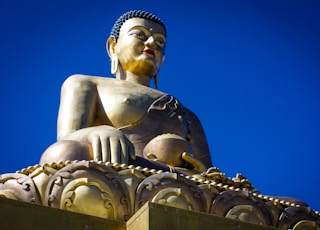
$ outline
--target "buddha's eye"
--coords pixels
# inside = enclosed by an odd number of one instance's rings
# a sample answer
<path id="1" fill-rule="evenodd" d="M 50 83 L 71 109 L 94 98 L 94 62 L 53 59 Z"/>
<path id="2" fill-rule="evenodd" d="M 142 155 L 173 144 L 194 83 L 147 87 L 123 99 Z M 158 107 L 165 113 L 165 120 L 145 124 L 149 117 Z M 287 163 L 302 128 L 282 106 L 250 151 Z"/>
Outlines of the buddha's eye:
<path id="1" fill-rule="evenodd" d="M 156 44 L 160 47 L 163 47 L 165 43 L 165 41 L 164 40 L 160 38 L 156 38 L 155 40 Z"/>
<path id="2" fill-rule="evenodd" d="M 146 36 L 144 32 L 140 31 L 133 31 L 129 34 L 133 36 L 134 36 L 139 39 L 144 40 L 146 39 Z"/>

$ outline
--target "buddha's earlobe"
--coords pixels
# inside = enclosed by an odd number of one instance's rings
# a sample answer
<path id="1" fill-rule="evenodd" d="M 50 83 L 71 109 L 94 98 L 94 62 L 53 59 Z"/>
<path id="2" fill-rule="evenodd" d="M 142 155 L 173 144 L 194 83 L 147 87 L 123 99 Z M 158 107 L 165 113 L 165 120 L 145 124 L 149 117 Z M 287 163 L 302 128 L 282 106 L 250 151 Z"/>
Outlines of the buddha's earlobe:
<path id="1" fill-rule="evenodd" d="M 112 74 L 116 74 L 118 70 L 119 64 L 117 56 L 114 55 L 111 59 L 111 72 Z"/>
<path id="2" fill-rule="evenodd" d="M 114 36 L 110 36 L 107 41 L 106 44 L 106 48 L 109 56 L 111 60 L 111 73 L 117 76 L 115 77 L 118 79 L 124 80 L 125 78 L 124 74 L 122 69 L 115 51 L 116 47 L 116 39 Z"/>
<path id="3" fill-rule="evenodd" d="M 158 74 L 154 75 L 154 80 L 155 88 L 158 89 L 158 75 L 156 75 Z"/>
<path id="4" fill-rule="evenodd" d="M 111 73 L 115 75 L 116 77 L 116 79 L 125 80 L 126 78 L 126 76 L 120 64 L 117 56 L 113 56 L 111 60 Z"/>
<path id="5" fill-rule="evenodd" d="M 158 82 L 158 73 L 154 75 L 154 80 L 155 88 L 158 89 L 158 85 L 159 87 Z M 165 59 L 165 55 L 164 54 L 161 60 L 161 64 L 160 67 L 161 67 Z"/>

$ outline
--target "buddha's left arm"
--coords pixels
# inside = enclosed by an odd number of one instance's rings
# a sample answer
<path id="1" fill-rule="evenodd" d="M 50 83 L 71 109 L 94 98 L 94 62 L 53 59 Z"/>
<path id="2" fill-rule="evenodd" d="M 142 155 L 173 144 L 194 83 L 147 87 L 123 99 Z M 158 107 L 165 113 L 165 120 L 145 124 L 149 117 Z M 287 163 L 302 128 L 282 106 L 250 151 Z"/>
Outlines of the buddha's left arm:
<path id="1" fill-rule="evenodd" d="M 195 158 L 199 160 L 208 168 L 212 167 L 212 165 L 209 148 L 207 140 L 202 126 L 200 121 L 196 115 L 192 112 L 188 110 L 188 118 L 190 123 L 189 126 L 189 141 L 192 147 L 192 154 Z"/>

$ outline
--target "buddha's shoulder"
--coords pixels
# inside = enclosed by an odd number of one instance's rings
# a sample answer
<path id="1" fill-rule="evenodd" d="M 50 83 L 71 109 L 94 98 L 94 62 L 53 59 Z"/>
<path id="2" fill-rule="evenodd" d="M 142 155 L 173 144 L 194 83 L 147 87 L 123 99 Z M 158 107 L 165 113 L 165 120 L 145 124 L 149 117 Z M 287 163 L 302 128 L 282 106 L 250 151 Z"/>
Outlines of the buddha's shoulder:
<path id="1" fill-rule="evenodd" d="M 94 84 L 98 86 L 105 86 L 110 85 L 115 86 L 117 85 L 122 86 L 126 86 L 128 85 L 134 88 L 135 86 L 138 87 L 145 87 L 138 84 L 133 83 L 123 80 L 116 79 L 111 77 L 102 76 L 98 76 L 79 74 L 75 74 L 70 76 L 63 82 L 67 84 L 69 83 L 76 84 Z"/>
<path id="2" fill-rule="evenodd" d="M 100 84 L 104 83 L 104 84 L 108 83 L 110 84 L 114 82 L 115 80 L 114 78 L 98 76 L 87 75 L 81 74 L 76 74 L 69 76 L 64 82 L 64 84 Z"/>
<path id="3" fill-rule="evenodd" d="M 115 93 L 116 94 L 118 90 L 120 94 L 124 91 L 127 93 L 133 93 L 135 92 L 139 94 L 148 95 L 152 95 L 152 97 L 158 97 L 163 95 L 164 93 L 155 89 L 135 83 L 123 80 L 121 80 L 109 77 L 96 76 L 80 74 L 75 74 L 68 77 L 63 83 L 63 87 L 70 88 L 75 88 L 79 87 L 84 88 L 97 88 L 99 91 Z"/>
<path id="4" fill-rule="evenodd" d="M 81 88 L 83 90 L 95 90 L 99 88 L 104 88 L 102 89 L 109 88 L 113 88 L 117 86 L 119 81 L 113 78 L 109 77 L 96 76 L 90 75 L 79 74 L 75 74 L 70 76 L 64 81 L 62 85 L 62 89 L 68 90 L 72 90 Z"/>

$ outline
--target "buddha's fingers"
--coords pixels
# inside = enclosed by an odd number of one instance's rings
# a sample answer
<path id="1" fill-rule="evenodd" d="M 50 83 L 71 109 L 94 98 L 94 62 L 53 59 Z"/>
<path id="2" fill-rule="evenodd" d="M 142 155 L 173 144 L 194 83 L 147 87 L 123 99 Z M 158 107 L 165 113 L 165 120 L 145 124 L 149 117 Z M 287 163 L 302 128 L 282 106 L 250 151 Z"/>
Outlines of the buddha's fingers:
<path id="1" fill-rule="evenodd" d="M 192 154 L 185 152 L 182 155 L 182 159 L 187 162 L 191 164 L 194 168 L 192 169 L 203 172 L 207 170 L 207 169 L 203 163 L 199 160 L 195 158 Z"/>

